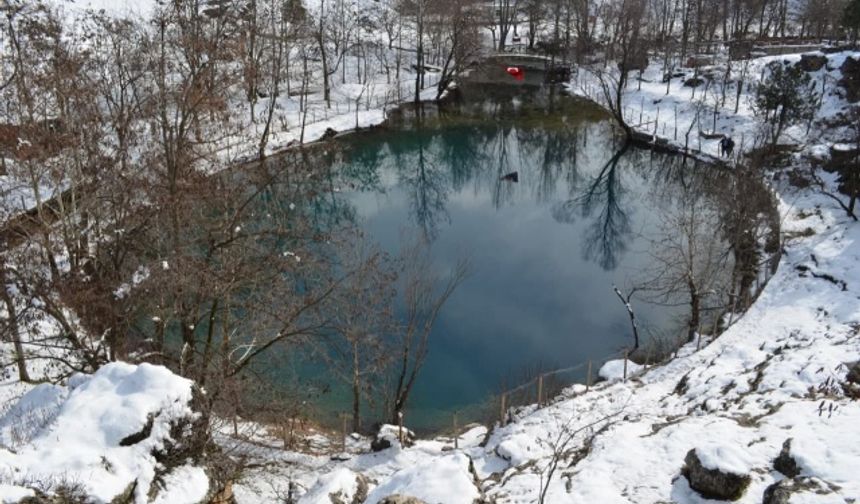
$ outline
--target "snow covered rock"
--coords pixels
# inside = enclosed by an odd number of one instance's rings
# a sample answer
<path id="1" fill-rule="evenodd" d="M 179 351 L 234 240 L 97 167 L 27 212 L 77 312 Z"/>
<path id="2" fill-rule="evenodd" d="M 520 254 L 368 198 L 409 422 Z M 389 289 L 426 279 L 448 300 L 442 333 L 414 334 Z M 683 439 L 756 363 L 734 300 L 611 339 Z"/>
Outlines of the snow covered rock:
<path id="1" fill-rule="evenodd" d="M 106 365 L 93 374 L 73 376 L 66 387 L 46 385 L 35 388 L 21 398 L 0 420 L 0 472 L 11 475 L 8 483 L 18 489 L 31 488 L 38 494 L 50 494 L 72 487 L 89 501 L 110 502 L 121 496 L 123 502 L 147 502 L 164 490 L 170 489 L 173 504 L 199 502 L 209 492 L 209 479 L 202 469 L 195 467 L 208 441 L 208 421 L 201 411 L 201 394 L 191 381 L 175 375 L 166 368 L 147 364 L 135 365 L 119 362 Z M 15 423 L 27 422 L 26 428 L 15 428 Z M 0 500 L 5 499 L 7 492 L 2 492 Z"/>
<path id="2" fill-rule="evenodd" d="M 367 497 L 369 485 L 367 478 L 346 468 L 340 468 L 319 478 L 312 488 L 299 500 L 299 504 L 362 504 Z"/>
<path id="3" fill-rule="evenodd" d="M 689 482 L 691 488 L 706 498 L 724 500 L 737 500 L 742 497 L 751 480 L 749 473 L 751 469 L 741 451 L 732 447 L 718 446 L 703 448 L 696 448 L 689 451 L 685 458 L 685 465 L 683 472 Z"/>
<path id="4" fill-rule="evenodd" d="M 379 504 L 427 504 L 421 500 L 414 497 L 399 495 L 392 495 L 382 500 Z"/>
<path id="5" fill-rule="evenodd" d="M 831 491 L 828 485 L 814 478 L 787 478 L 779 481 L 767 487 L 763 495 L 762 504 L 787 504 L 803 502 L 809 504 L 817 504 L 840 503 L 845 501 Z"/>
<path id="6" fill-rule="evenodd" d="M 609 360 L 598 370 L 598 375 L 602 380 L 613 381 L 622 380 L 624 377 L 624 370 L 625 364 L 623 359 Z M 628 378 L 645 368 L 641 365 L 637 364 L 628 359 L 626 364 L 627 368 L 627 378 Z"/>
<path id="7" fill-rule="evenodd" d="M 398 426 L 387 424 L 383 424 L 371 443 L 371 450 L 377 452 L 385 450 L 394 446 L 401 447 L 400 438 L 401 432 Z M 404 427 L 402 431 L 403 441 L 403 446 L 408 447 L 413 445 L 416 437 L 415 433 Z"/>
<path id="8" fill-rule="evenodd" d="M 480 493 L 475 485 L 469 468 L 471 460 L 465 455 L 459 453 L 442 457 L 402 469 L 393 474 L 370 493 L 364 504 L 381 504 L 387 502 L 396 502 L 416 504 L 420 502 L 454 504 L 472 504 L 474 500 L 480 498 Z M 419 500 L 409 501 L 389 501 L 395 496 L 402 498 L 407 496 Z"/>

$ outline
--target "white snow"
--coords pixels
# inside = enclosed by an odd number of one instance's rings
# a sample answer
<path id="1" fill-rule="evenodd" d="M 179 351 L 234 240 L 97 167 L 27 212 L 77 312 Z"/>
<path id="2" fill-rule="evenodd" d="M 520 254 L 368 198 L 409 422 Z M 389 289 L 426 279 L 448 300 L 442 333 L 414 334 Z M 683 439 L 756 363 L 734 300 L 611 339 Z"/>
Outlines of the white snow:
<path id="1" fill-rule="evenodd" d="M 703 447 L 697 447 L 695 452 L 699 460 L 704 468 L 737 475 L 744 475 L 750 471 L 753 467 L 753 462 L 746 451 L 742 448 L 735 444 L 720 443 L 722 444 L 713 444 Z"/>
<path id="2" fill-rule="evenodd" d="M 625 376 L 625 359 L 617 359 L 608 361 L 602 366 L 598 372 L 598 376 L 603 379 L 612 381 L 623 380 Z M 629 378 L 645 368 L 644 367 L 628 359 L 626 362 L 627 377 Z"/>
<path id="3" fill-rule="evenodd" d="M 414 497 L 429 503 L 443 502 L 447 504 L 472 504 L 480 495 L 468 473 L 469 459 L 461 453 L 430 460 L 425 463 L 405 468 L 393 474 L 387 482 L 381 485 L 369 494 L 365 504 L 376 504 L 385 497 L 395 494 Z"/>
<path id="4" fill-rule="evenodd" d="M 354 498 L 355 494 L 358 489 L 357 474 L 349 469 L 343 468 L 338 468 L 330 473 L 326 474 L 319 478 L 315 485 L 299 500 L 299 504 L 331 504 L 331 495 L 337 495 L 344 502 L 351 502 Z"/>
<path id="5" fill-rule="evenodd" d="M 161 448 L 170 438 L 171 421 L 194 416 L 188 404 L 191 399 L 191 382 L 175 375 L 164 367 L 147 364 L 134 365 L 118 362 L 105 365 L 93 375 L 78 375 L 69 380 L 68 386 L 40 385 L 29 392 L 0 419 L 3 447 L 0 451 L 0 470 L 5 482 L 25 487 L 34 482 L 48 482 L 80 485 L 88 495 L 100 501 L 109 501 L 137 479 L 136 502 L 144 502 L 158 464 L 151 453 Z M 120 446 L 120 440 L 142 430 L 151 415 L 153 419 L 151 434 L 145 439 L 130 446 Z M 198 488 L 204 475 L 185 471 L 180 476 Z M 20 491 L 13 488 L 10 493 Z"/>
<path id="6" fill-rule="evenodd" d="M 197 504 L 203 501 L 207 494 L 209 489 L 209 479 L 203 468 L 191 465 L 185 465 L 175 469 L 165 476 L 162 488 L 153 502 L 153 504 Z"/>

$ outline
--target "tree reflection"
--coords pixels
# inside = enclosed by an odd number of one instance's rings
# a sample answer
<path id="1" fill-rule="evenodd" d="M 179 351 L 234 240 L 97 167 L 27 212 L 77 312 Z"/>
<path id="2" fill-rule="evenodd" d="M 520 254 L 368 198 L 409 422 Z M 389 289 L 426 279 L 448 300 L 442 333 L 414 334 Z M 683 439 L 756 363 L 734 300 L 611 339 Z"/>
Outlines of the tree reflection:
<path id="1" fill-rule="evenodd" d="M 587 227 L 583 246 L 583 254 L 586 260 L 595 260 L 605 270 L 611 270 L 617 267 L 619 257 L 627 248 L 626 241 L 630 234 L 630 216 L 621 203 L 626 190 L 623 186 L 618 168 L 619 161 L 630 147 L 626 142 L 623 147 L 614 154 L 598 173 L 584 188 L 582 193 L 556 206 L 553 210 L 553 216 L 556 221 L 564 223 L 573 223 L 579 213 L 585 218 L 595 217 Z"/>
<path id="2" fill-rule="evenodd" d="M 433 241 L 438 235 L 438 224 L 441 219 L 449 219 L 446 207 L 450 185 L 449 175 L 444 166 L 436 162 L 437 157 L 430 151 L 434 138 L 419 126 L 415 139 L 414 145 L 395 151 L 395 159 L 399 168 L 399 177 L 401 185 L 405 188 L 409 198 L 411 213 L 417 225 L 421 230 L 426 241 Z"/>

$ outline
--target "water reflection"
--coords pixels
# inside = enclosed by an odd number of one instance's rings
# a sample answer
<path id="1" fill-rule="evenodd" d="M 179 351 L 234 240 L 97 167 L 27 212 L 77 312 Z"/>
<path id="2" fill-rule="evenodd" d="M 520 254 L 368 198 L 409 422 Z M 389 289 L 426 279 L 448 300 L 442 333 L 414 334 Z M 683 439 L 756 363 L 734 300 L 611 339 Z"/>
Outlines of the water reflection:
<path id="1" fill-rule="evenodd" d="M 386 129 L 345 137 L 325 149 L 329 192 L 315 195 L 320 227 L 336 219 L 354 219 L 381 249 L 397 254 L 404 231 L 419 232 L 429 243 L 439 273 L 449 270 L 465 254 L 471 258 L 472 274 L 454 294 L 433 331 L 430 353 L 414 393 L 413 415 L 430 420 L 437 413 L 481 400 L 504 380 L 530 364 L 565 365 L 602 357 L 629 342 L 628 321 L 611 288 L 613 284 L 624 285 L 654 265 L 649 238 L 656 235 L 669 200 L 659 194 L 669 194 L 686 185 L 685 177 L 703 177 L 707 173 L 694 167 L 682 168 L 678 159 L 639 151 L 619 143 L 613 127 L 599 111 L 579 101 L 561 96 L 522 97 L 473 103 L 456 110 L 425 110 L 420 115 L 406 111 Z M 644 334 L 674 331 L 685 307 L 660 307 L 637 312 Z M 504 181 L 503 176 L 517 171 L 520 182 Z"/>

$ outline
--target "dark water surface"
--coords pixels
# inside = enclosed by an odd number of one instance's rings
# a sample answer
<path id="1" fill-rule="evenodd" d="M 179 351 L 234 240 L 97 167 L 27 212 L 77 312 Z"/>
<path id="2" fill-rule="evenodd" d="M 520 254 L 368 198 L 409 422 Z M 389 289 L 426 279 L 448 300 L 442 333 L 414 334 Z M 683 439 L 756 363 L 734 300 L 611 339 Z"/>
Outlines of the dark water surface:
<path id="1" fill-rule="evenodd" d="M 652 238 L 678 181 L 708 168 L 681 167 L 679 158 L 623 147 L 607 117 L 591 104 L 569 97 L 518 92 L 516 96 L 504 96 L 443 111 L 426 107 L 421 115 L 406 111 L 385 129 L 338 138 L 342 153 L 335 165 L 335 190 L 358 223 L 382 249 L 397 255 L 405 235 L 420 235 L 429 239 L 434 266 L 443 277 L 463 256 L 470 260 L 470 274 L 450 299 L 432 333 L 429 355 L 413 394 L 408 423 L 418 427 L 437 425 L 453 411 L 475 405 L 503 387 L 520 382 L 530 370 L 569 366 L 590 359 L 598 361 L 632 343 L 628 317 L 611 287 L 631 285 L 652 265 Z M 679 332 L 678 318 L 684 309 L 642 305 L 637 312 L 644 333 L 670 334 Z M 348 410 L 349 394 L 336 387 L 329 400 L 332 409 Z M 504 175 L 517 171 L 519 182 L 501 180 Z"/>

